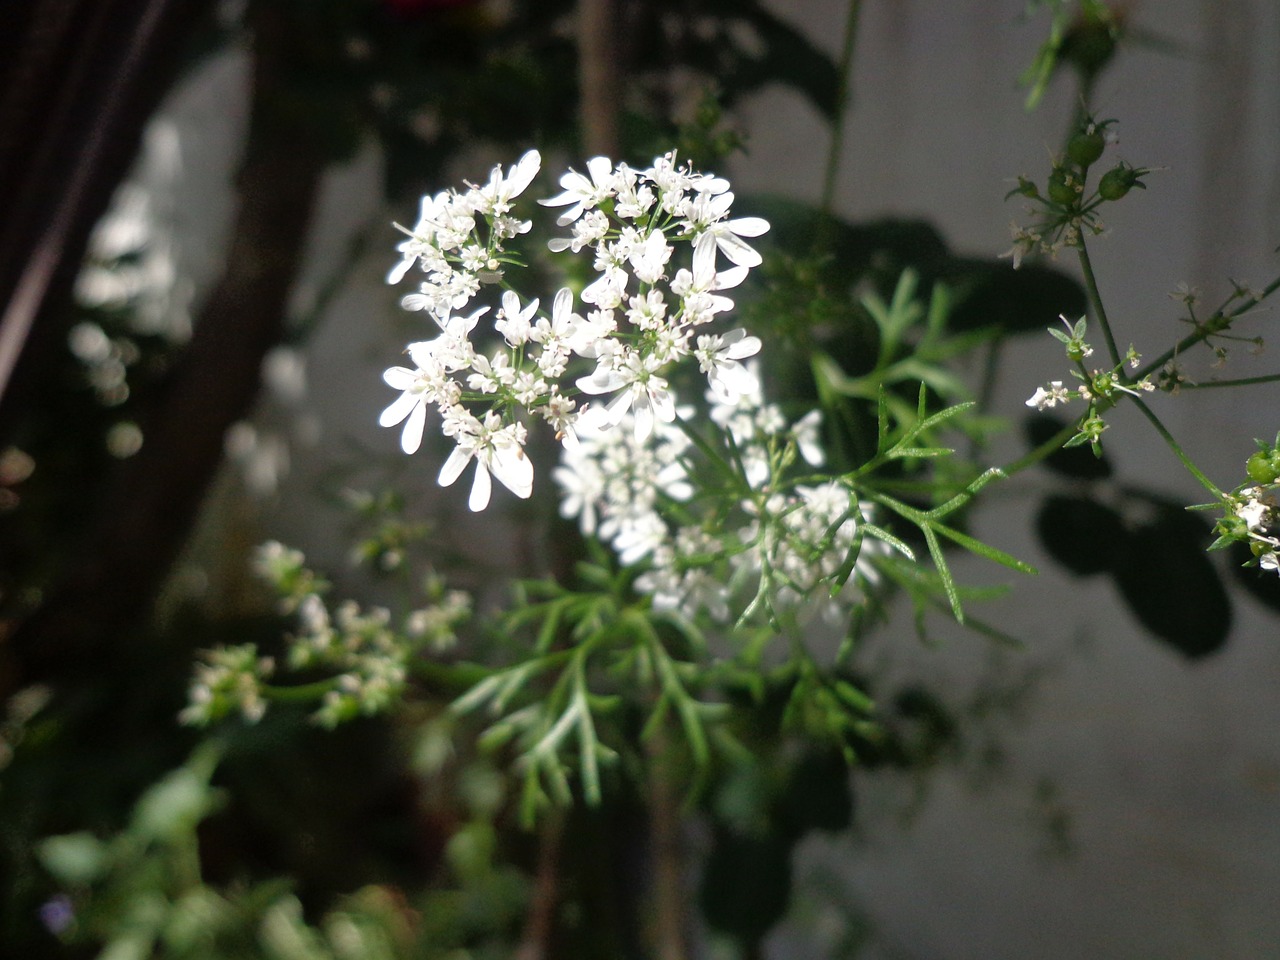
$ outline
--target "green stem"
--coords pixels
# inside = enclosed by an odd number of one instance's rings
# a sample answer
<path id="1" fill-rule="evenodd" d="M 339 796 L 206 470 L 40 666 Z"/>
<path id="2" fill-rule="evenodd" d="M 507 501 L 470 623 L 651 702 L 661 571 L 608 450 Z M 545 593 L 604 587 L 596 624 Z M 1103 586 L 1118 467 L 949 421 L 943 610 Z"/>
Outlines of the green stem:
<path id="1" fill-rule="evenodd" d="M 1202 324 L 1197 324 L 1197 329 L 1145 366 L 1138 377 L 1146 376 L 1160 369 L 1169 361 L 1196 344 L 1228 328 L 1233 321 L 1254 308 L 1280 288 L 1280 277 L 1277 277 L 1263 289 L 1256 299 L 1252 299 L 1226 314 L 1221 308 Z"/>
<path id="2" fill-rule="evenodd" d="M 838 70 L 838 84 L 836 93 L 835 112 L 832 124 L 830 146 L 825 167 L 820 206 L 823 223 L 829 223 L 834 201 L 836 180 L 841 164 L 846 114 L 851 95 L 851 81 L 858 22 L 862 0 L 850 0 Z"/>
<path id="3" fill-rule="evenodd" d="M 1133 401 L 1141 412 L 1152 424 L 1184 466 L 1205 488 L 1217 498 L 1222 498 L 1223 494 L 1211 480 L 1195 465 L 1181 448 L 1172 435 L 1146 403 L 1140 399 L 1134 397 Z"/>
<path id="4" fill-rule="evenodd" d="M 1253 377 L 1228 380 L 1217 380 L 1198 383 L 1185 383 L 1180 385 L 1180 389 L 1186 390 L 1255 385 L 1280 381 L 1280 373 Z"/>
<path id="5" fill-rule="evenodd" d="M 1113 367 L 1119 367 L 1122 361 L 1101 297 L 1083 235 L 1081 235 L 1077 249 L 1085 281 L 1088 299 L 1096 317 L 1103 331 L 1111 359 Z"/>
<path id="6" fill-rule="evenodd" d="M 1058 450 L 1079 431 L 1076 423 L 1072 423 L 1065 426 L 1053 436 L 1023 456 L 1000 469 L 1007 477 L 1037 464 Z"/>

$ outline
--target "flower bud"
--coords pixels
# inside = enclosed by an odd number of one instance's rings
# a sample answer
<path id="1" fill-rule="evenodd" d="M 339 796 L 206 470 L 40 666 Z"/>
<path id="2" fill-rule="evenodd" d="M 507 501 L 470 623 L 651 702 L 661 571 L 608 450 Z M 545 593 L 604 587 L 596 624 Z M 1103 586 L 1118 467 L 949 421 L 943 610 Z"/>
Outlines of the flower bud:
<path id="1" fill-rule="evenodd" d="M 1249 457 L 1246 464 L 1246 471 L 1251 481 L 1258 484 L 1270 484 L 1275 482 L 1280 475 L 1280 465 L 1275 457 L 1259 451 Z"/>
<path id="2" fill-rule="evenodd" d="M 1077 198 L 1077 192 L 1070 179 L 1068 170 L 1064 167 L 1056 166 L 1050 174 L 1047 185 L 1048 198 L 1053 202 L 1064 206 L 1074 204 Z"/>
<path id="3" fill-rule="evenodd" d="M 1090 124 L 1090 127 L 1075 134 L 1068 143 L 1066 152 L 1070 160 L 1082 168 L 1088 168 L 1100 158 L 1105 148 L 1105 140 L 1103 134 Z"/>
<path id="4" fill-rule="evenodd" d="M 1140 177 L 1149 171 L 1142 169 L 1136 169 L 1124 162 L 1106 173 L 1099 182 L 1098 193 L 1105 200 L 1112 201 L 1121 199 L 1135 186 L 1145 189 L 1145 185 L 1141 182 Z"/>

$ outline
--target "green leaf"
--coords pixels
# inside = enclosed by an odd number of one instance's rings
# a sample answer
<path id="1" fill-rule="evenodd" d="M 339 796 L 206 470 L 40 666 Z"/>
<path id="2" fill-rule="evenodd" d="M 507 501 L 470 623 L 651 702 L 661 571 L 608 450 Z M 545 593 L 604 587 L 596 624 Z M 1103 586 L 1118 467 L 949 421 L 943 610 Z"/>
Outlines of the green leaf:
<path id="1" fill-rule="evenodd" d="M 975 538 L 949 527 L 938 524 L 931 524 L 930 528 L 973 553 L 1021 573 L 1034 574 L 1038 572 L 1035 567 Z"/>
<path id="2" fill-rule="evenodd" d="M 943 553 L 932 525 L 921 526 L 931 556 L 933 560 L 944 591 L 955 619 L 960 623 L 964 623 L 964 613 L 956 585 Z"/>

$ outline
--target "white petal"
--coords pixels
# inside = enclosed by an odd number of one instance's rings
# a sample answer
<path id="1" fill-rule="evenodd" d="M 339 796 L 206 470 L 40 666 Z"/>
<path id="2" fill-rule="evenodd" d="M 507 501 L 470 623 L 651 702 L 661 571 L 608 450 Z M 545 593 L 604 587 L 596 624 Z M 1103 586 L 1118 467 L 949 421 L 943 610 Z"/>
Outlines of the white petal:
<path id="1" fill-rule="evenodd" d="M 633 411 L 634 421 L 634 435 L 637 442 L 643 443 L 651 435 L 654 424 L 654 414 L 648 394 L 641 393 L 636 398 Z"/>
<path id="2" fill-rule="evenodd" d="M 443 487 L 449 486 L 456 480 L 472 457 L 475 451 L 469 449 L 465 449 L 461 446 L 456 446 L 442 467 L 438 479 L 438 484 Z"/>
<path id="3" fill-rule="evenodd" d="M 553 310 L 552 315 L 554 320 L 567 316 L 572 313 L 573 305 L 573 294 L 571 289 L 566 286 L 557 291 L 553 303 Z"/>
<path id="4" fill-rule="evenodd" d="M 469 509 L 473 512 L 483 511 L 488 505 L 491 494 L 491 482 L 489 473 L 482 460 L 477 459 L 475 476 L 468 502 Z"/>
<path id="5" fill-rule="evenodd" d="M 509 174 L 507 180 L 507 197 L 513 198 L 521 193 L 529 184 L 540 169 L 541 156 L 537 150 L 530 150 L 523 155 Z"/>
<path id="6" fill-rule="evenodd" d="M 386 279 L 387 284 L 397 284 L 407 273 L 416 260 L 417 256 L 406 256 L 402 261 L 393 267 L 389 272 Z"/>
<path id="7" fill-rule="evenodd" d="M 723 351 L 723 356 L 732 360 L 740 360 L 757 354 L 762 347 L 762 341 L 756 336 L 745 336 L 745 331 L 738 330 L 733 332 L 740 335 L 736 343 L 729 339 L 733 334 L 726 335 L 725 339 L 729 344 L 728 348 Z"/>
<path id="8" fill-rule="evenodd" d="M 419 370 L 425 370 L 431 367 L 435 361 L 436 341 L 419 341 L 408 345 L 406 349 L 411 359 Z"/>
<path id="9" fill-rule="evenodd" d="M 650 392 L 649 396 L 654 412 L 659 419 L 668 423 L 674 422 L 676 417 L 674 401 L 671 392 L 667 389 Z"/>
<path id="10" fill-rule="evenodd" d="M 756 217 L 746 217 L 729 221 L 726 225 L 733 233 L 739 236 L 755 237 L 763 234 L 771 228 L 766 220 Z"/>
<path id="11" fill-rule="evenodd" d="M 402 432 L 401 439 L 401 447 L 404 452 L 411 455 L 417 451 L 421 445 L 425 425 L 426 413 L 426 403 L 418 403 L 411 410 Z"/>
<path id="12" fill-rule="evenodd" d="M 520 446 L 512 445 L 503 447 L 493 447 L 490 459 L 490 465 L 495 476 L 513 493 L 525 500 L 531 496 L 533 480 L 533 468 L 531 460 Z"/>
<path id="13" fill-rule="evenodd" d="M 745 280 L 749 272 L 749 268 L 742 266 L 737 266 L 717 272 L 711 290 L 719 290 L 730 289 L 739 285 Z"/>
<path id="14" fill-rule="evenodd" d="M 694 253 L 692 261 L 692 275 L 696 286 L 700 289 L 708 289 L 715 279 L 715 264 L 716 238 L 711 232 L 704 232 L 697 237 L 694 242 Z"/>
<path id="15" fill-rule="evenodd" d="M 408 390 L 417 380 L 417 375 L 415 371 L 402 367 L 397 366 L 384 370 L 383 379 L 386 384 L 396 390 Z"/>
<path id="16" fill-rule="evenodd" d="M 635 390 L 629 387 L 617 395 L 605 408 L 604 422 L 600 429 L 615 426 L 623 419 L 630 408 L 635 397 Z"/>
<path id="17" fill-rule="evenodd" d="M 578 193 L 570 190 L 564 190 L 566 191 L 554 197 L 539 199 L 538 204 L 545 206 L 559 206 L 575 202 L 578 198 Z M 561 180 L 562 186 L 564 185 L 563 179 Z"/>
<path id="18" fill-rule="evenodd" d="M 740 266 L 752 267 L 757 266 L 763 261 L 760 254 L 734 234 L 725 231 L 716 234 L 716 243 L 719 248 L 731 262 Z"/>
<path id="19" fill-rule="evenodd" d="M 419 403 L 421 397 L 405 391 L 381 412 L 378 422 L 381 427 L 390 427 L 399 423 L 408 416 L 413 406 Z"/>
<path id="20" fill-rule="evenodd" d="M 578 389 L 587 394 L 596 395 L 610 393 L 627 385 L 628 379 L 620 373 L 611 369 L 603 369 L 599 368 L 590 376 L 579 378 L 576 382 Z"/>
<path id="21" fill-rule="evenodd" d="M 613 165 L 609 158 L 602 156 L 596 156 L 587 161 L 587 167 L 594 185 L 598 188 L 606 185 L 613 171 Z"/>

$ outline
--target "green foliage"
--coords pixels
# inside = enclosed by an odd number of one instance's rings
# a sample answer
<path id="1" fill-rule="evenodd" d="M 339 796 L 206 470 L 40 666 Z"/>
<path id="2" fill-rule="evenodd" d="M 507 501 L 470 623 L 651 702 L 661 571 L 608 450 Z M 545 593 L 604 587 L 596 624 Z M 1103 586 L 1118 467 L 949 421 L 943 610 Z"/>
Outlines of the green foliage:
<path id="1" fill-rule="evenodd" d="M 637 879 L 681 858 L 656 837 L 681 817 L 700 817 L 710 839 L 697 899 L 706 922 L 750 957 L 795 901 L 794 850 L 805 837 L 854 825 L 858 779 L 886 766 L 919 773 L 958 753 L 988 701 L 961 710 L 915 681 L 889 687 L 861 661 L 867 634 L 908 614 L 922 637 L 938 612 L 1001 645 L 1018 641 L 973 614 L 1004 587 L 970 587 L 957 578 L 957 552 L 1027 575 L 1034 567 L 970 533 L 971 508 L 1013 474 L 1041 462 L 1071 486 L 1043 493 L 1035 529 L 1049 557 L 1076 576 L 1109 577 L 1138 623 L 1185 658 L 1198 660 L 1223 648 L 1232 604 L 1206 548 L 1209 527 L 1156 492 L 1117 479 L 1102 444 L 1113 407 L 1133 401 L 1222 511 L 1213 545 L 1256 567 L 1274 566 L 1280 532 L 1273 497 L 1280 472 L 1280 435 L 1243 462 L 1243 484 L 1224 494 L 1192 463 L 1138 394 L 1180 385 L 1174 361 L 1199 343 L 1224 354 L 1235 325 L 1280 287 L 1238 289 L 1205 318 L 1184 298 L 1193 332 L 1145 365 L 1133 347 L 1121 356 L 1086 250 L 1104 205 L 1143 187 L 1149 168 L 1103 164 L 1111 120 L 1095 121 L 1086 102 L 1046 175 L 1010 191 L 1034 208 L 1037 223 L 1015 235 L 1014 264 L 955 255 L 935 228 L 921 221 L 850 222 L 798 202 L 760 196 L 750 205 L 774 224 L 762 279 L 741 291 L 747 325 L 769 344 L 765 364 L 790 413 L 823 412 L 823 461 L 807 457 L 797 433 L 767 443 L 768 489 L 750 481 L 743 442 L 699 413 L 681 419 L 694 496 L 666 496 L 661 506 L 707 541 L 672 567 L 724 587 L 727 617 L 654 597 L 652 559 L 622 564 L 594 537 L 557 544 L 575 559 L 552 578 L 519 581 L 502 609 L 473 612 L 470 597 L 450 588 L 425 525 L 409 519 L 395 490 L 347 497 L 361 521 L 355 556 L 408 595 L 393 608 L 343 598 L 297 551 L 271 543 L 256 558 L 284 617 L 183 636 L 207 647 L 182 719 L 203 729 L 196 749 L 115 817 L 71 811 L 4 827 L 7 849 L 29 856 L 31 832 L 55 833 L 35 848 L 44 875 L 22 893 L 49 890 L 45 922 L 66 942 L 110 960 L 393 960 L 511 956 L 530 935 L 577 957 L 643 954 Z M 474 144 L 531 143 L 573 149 L 577 66 L 568 1 L 487 7 L 331 1 L 252 4 L 252 17 L 300 28 L 266 113 L 281 135 L 306 137 L 327 161 L 349 157 L 370 134 L 383 145 L 389 193 L 409 193 Z M 791 86 L 831 121 L 845 98 L 841 68 L 758 2 L 668 0 L 622 6 L 619 58 L 629 87 L 621 123 L 627 154 L 679 142 L 680 155 L 718 162 L 741 143 L 724 110 L 769 82 Z M 1072 424 L 1039 412 L 1026 423 L 1030 454 L 1004 467 L 989 465 L 986 442 L 1002 424 L 971 377 L 974 360 L 995 364 L 1002 341 L 1049 326 L 1080 386 L 1039 397 L 1045 407 L 1080 399 L 1089 406 Z M 1050 2 L 1050 35 L 1024 79 L 1034 106 L 1060 65 L 1078 70 L 1085 94 L 1124 36 L 1124 18 L 1100 0 Z M 1 518 L 30 556 L 27 569 L 2 571 L 4 604 L 18 607 L 50 574 L 35 544 L 61 508 L 34 488 L 27 513 Z M 50 394 L 78 394 L 22 439 L 64 480 L 53 432 L 93 398 L 63 370 Z M 59 713 L 38 711 L 2 731 L 28 758 L 75 733 Z M 672 73 L 689 71 L 706 89 L 691 121 L 669 116 Z M 796 530 L 803 495 L 821 488 L 845 498 L 815 533 Z M 1021 257 L 1070 248 L 1079 254 L 1085 283 Z M 832 626 L 813 613 L 850 596 L 851 617 Z M 365 855 L 333 836 L 382 830 Z M 1262 601 L 1277 607 L 1274 579 L 1247 581 Z M 149 780 L 174 751 L 168 742 L 136 776 Z M 732 562 L 761 544 L 758 571 Z M 368 798 L 384 788 L 396 796 L 370 813 Z M 135 786 L 113 785 L 112 811 Z M 1051 787 L 1038 800 L 1060 815 Z M 343 766 L 316 761 L 332 748 Z"/>

